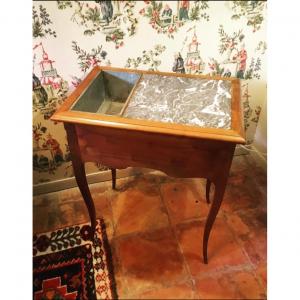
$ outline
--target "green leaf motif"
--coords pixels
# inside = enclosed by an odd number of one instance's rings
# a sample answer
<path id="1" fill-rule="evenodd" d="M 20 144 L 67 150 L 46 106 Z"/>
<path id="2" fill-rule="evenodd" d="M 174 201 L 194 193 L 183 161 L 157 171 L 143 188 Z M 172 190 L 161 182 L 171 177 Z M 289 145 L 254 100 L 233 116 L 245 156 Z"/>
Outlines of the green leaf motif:
<path id="1" fill-rule="evenodd" d="M 253 32 L 259 30 L 264 20 L 263 15 L 264 10 L 266 6 L 266 1 L 232 1 L 231 3 L 233 4 L 232 9 L 234 13 L 231 18 L 234 20 L 241 19 L 239 18 L 243 17 L 247 19 L 247 26 L 249 26 L 253 27 Z"/>
<path id="2" fill-rule="evenodd" d="M 54 31 L 50 28 L 44 28 L 48 25 L 53 23 L 52 22 L 46 10 L 42 5 L 39 5 L 39 13 L 38 15 L 36 8 L 35 10 L 35 6 L 33 6 L 32 21 L 32 30 L 33 38 L 41 37 L 45 37 L 47 35 L 51 36 L 56 37 L 56 32 Z"/>
<path id="3" fill-rule="evenodd" d="M 141 64 L 144 65 L 148 65 L 148 70 L 158 70 L 158 66 L 161 64 L 161 60 L 158 59 L 159 55 L 161 55 L 161 53 L 165 51 L 166 47 L 158 44 L 154 46 L 154 50 L 147 50 L 149 51 L 143 50 L 142 53 L 142 57 L 130 58 L 128 58 L 126 63 L 125 68 L 138 68 Z"/>

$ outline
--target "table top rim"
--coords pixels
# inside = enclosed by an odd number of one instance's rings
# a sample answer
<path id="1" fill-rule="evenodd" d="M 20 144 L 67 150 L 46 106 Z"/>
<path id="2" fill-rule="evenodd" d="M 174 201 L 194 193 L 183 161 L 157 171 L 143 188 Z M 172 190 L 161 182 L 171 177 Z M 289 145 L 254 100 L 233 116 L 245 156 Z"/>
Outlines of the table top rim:
<path id="1" fill-rule="evenodd" d="M 50 119 L 56 122 L 60 122 L 71 123 L 104 127 L 119 128 L 130 130 L 134 130 L 166 134 L 186 136 L 198 138 L 218 140 L 244 144 L 245 142 L 245 135 L 243 125 L 243 115 L 241 107 L 240 94 L 240 82 L 238 78 L 216 76 L 193 74 L 186 74 L 170 72 L 165 72 L 151 71 L 132 69 L 119 68 L 104 66 L 95 66 L 91 71 L 79 85 L 67 98 L 61 106 L 53 115 Z M 131 119 L 119 116 L 114 116 L 97 114 L 86 112 L 72 111 L 70 109 L 94 78 L 96 78 L 102 70 L 105 71 L 114 71 L 134 73 L 151 74 L 169 76 L 195 78 L 200 79 L 223 80 L 231 81 L 232 90 L 231 117 L 232 120 L 231 129 L 211 128 L 206 128 L 190 125 L 169 123 L 157 121 L 142 120 L 136 119 Z"/>

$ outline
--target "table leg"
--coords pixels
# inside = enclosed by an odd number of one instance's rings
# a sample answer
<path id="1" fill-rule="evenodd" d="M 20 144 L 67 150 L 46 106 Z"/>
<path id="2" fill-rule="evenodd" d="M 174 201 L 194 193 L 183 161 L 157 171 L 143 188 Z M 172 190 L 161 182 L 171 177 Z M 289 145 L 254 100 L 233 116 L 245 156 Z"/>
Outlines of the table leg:
<path id="1" fill-rule="evenodd" d="M 116 187 L 116 169 L 112 168 L 111 167 L 112 181 L 112 189 L 114 189 L 115 191 Z"/>
<path id="2" fill-rule="evenodd" d="M 94 237 L 96 226 L 96 215 L 94 203 L 90 192 L 86 177 L 85 169 L 84 164 L 81 159 L 77 136 L 74 124 L 65 123 L 64 125 L 67 132 L 67 138 L 70 151 L 72 164 L 76 181 L 86 205 L 88 210 L 89 215 L 91 222 L 91 228 L 92 230 L 91 235 L 91 239 L 95 238 Z"/>
<path id="3" fill-rule="evenodd" d="M 204 263 L 207 264 L 208 262 L 208 257 L 207 252 L 209 236 L 213 225 L 217 215 L 222 202 L 226 186 L 227 181 L 227 177 L 226 179 L 220 180 L 217 182 L 215 182 L 215 188 L 214 197 L 209 213 L 205 226 L 203 240 L 203 251 Z"/>
<path id="4" fill-rule="evenodd" d="M 225 191 L 233 156 L 235 147 L 233 144 L 232 147 L 223 152 L 218 155 L 218 159 L 216 163 L 220 166 L 220 170 L 216 175 L 215 173 L 213 181 L 215 187 L 214 196 L 210 209 L 206 222 L 204 230 L 203 241 L 203 253 L 204 263 L 207 264 L 208 262 L 208 257 L 207 252 L 209 236 L 217 215 L 222 202 Z M 210 178 L 208 179 L 206 189 L 206 197 L 209 201 L 209 192 L 211 184 Z"/>
<path id="5" fill-rule="evenodd" d="M 210 179 L 207 179 L 206 186 L 206 198 L 208 205 L 210 203 L 209 196 L 210 191 L 211 183 Z"/>

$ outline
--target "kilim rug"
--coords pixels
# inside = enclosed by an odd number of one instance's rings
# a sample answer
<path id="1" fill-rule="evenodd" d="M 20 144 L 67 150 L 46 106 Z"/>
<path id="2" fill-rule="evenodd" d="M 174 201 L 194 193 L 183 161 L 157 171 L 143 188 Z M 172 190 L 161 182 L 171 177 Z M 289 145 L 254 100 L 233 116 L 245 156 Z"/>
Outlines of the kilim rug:
<path id="1" fill-rule="evenodd" d="M 112 265 L 111 254 L 106 234 L 104 221 L 101 218 L 97 223 L 95 239 L 90 242 L 91 228 L 88 224 L 77 225 L 60 229 L 50 232 L 34 235 L 33 240 L 33 300 L 81 300 L 85 299 L 89 300 L 100 299 L 116 299 L 117 297 Z"/>

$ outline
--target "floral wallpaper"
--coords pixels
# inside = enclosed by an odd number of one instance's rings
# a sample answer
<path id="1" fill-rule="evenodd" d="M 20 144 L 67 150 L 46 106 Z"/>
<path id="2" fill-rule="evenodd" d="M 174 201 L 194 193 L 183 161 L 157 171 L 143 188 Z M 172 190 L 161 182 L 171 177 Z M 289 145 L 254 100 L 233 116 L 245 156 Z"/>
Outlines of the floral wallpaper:
<path id="1" fill-rule="evenodd" d="M 108 65 L 119 67 L 198 74 L 206 74 L 239 77 L 242 81 L 242 94 L 247 142 L 252 143 L 261 108 L 266 100 L 266 23 L 267 1 L 34 1 L 32 14 L 33 84 L 32 88 L 33 102 L 33 156 L 34 184 L 62 179 L 73 175 L 65 132 L 62 124 L 56 124 L 49 120 L 50 117 L 95 65 Z M 98 164 L 88 163 L 86 172 L 95 172 L 106 168 Z"/>

